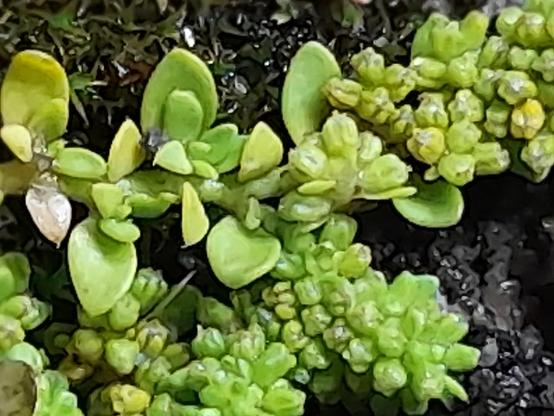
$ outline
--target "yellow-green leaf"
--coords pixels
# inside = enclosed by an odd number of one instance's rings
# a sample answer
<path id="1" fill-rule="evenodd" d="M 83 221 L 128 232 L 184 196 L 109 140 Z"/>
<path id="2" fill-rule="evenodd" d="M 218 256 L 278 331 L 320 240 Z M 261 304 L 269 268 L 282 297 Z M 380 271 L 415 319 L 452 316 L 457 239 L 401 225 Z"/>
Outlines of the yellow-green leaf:
<path id="1" fill-rule="evenodd" d="M 43 138 L 48 142 L 60 138 L 65 132 L 69 119 L 69 109 L 68 104 L 64 99 L 58 98 L 52 100 L 37 110 L 33 115 L 29 122 L 28 127 L 33 133 Z"/>
<path id="2" fill-rule="evenodd" d="M 181 225 L 183 238 L 186 245 L 193 245 L 202 240 L 209 230 L 209 220 L 201 200 L 193 186 L 186 181 L 183 185 L 182 194 L 182 210 Z"/>
<path id="3" fill-rule="evenodd" d="M 170 93 L 165 104 L 164 112 L 163 131 L 172 139 L 185 143 L 198 138 L 203 130 L 204 111 L 195 94 L 191 91 L 176 90 Z"/>
<path id="4" fill-rule="evenodd" d="M 105 183 L 96 183 L 92 185 L 91 194 L 94 203 L 100 214 L 104 218 L 111 218 L 122 219 L 131 214 L 131 207 L 125 203 L 123 190 L 115 184 Z"/>
<path id="5" fill-rule="evenodd" d="M 115 182 L 134 171 L 144 160 L 145 156 L 145 152 L 140 143 L 141 139 L 141 134 L 134 122 L 128 119 L 123 122 L 115 136 L 111 145 L 108 158 L 108 178 L 111 182 Z"/>
<path id="6" fill-rule="evenodd" d="M 65 148 L 58 153 L 52 165 L 53 170 L 57 173 L 75 178 L 84 179 L 99 179 L 107 173 L 107 165 L 103 158 L 99 155 L 87 149 L 74 147 L 75 148 Z"/>
<path id="7" fill-rule="evenodd" d="M 240 169 L 238 173 L 239 181 L 244 182 L 252 179 L 259 178 L 280 164 L 283 156 L 283 145 L 280 138 L 275 133 L 265 122 L 258 122 L 254 128 L 244 146 L 240 162 Z"/>
<path id="8" fill-rule="evenodd" d="M 33 157 L 32 138 L 28 129 L 20 125 L 5 125 L 0 130 L 0 135 L 5 144 L 16 157 L 23 162 L 27 163 L 31 161 Z"/>
<path id="9" fill-rule="evenodd" d="M 246 285 L 259 278 L 273 269 L 280 257 L 281 247 L 279 240 L 260 228 L 252 231 L 244 227 L 235 217 L 227 216 L 217 223 L 208 234 L 207 243 L 207 254 L 212 269 L 219 280 L 230 288 L 237 289 Z"/>
<path id="10" fill-rule="evenodd" d="M 137 268 L 137 259 L 135 247 L 130 243 L 122 243 L 106 236 L 99 230 L 95 219 L 87 218 L 73 229 L 68 243 L 68 262 L 71 278 L 81 305 L 88 315 L 95 317 L 107 312 L 131 287 Z"/>
<path id="11" fill-rule="evenodd" d="M 55 125 L 59 127 L 55 129 L 48 128 L 44 131 L 37 131 L 46 125 L 34 121 L 33 124 L 35 129 L 34 134 L 41 136 L 48 136 L 49 140 L 54 132 L 58 135 L 60 131 L 64 131 L 67 121 L 67 111 L 59 112 L 58 106 L 68 107 L 69 99 L 69 83 L 63 67 L 51 56 L 43 52 L 35 50 L 26 50 L 14 56 L 3 81 L 0 93 L 0 110 L 4 125 L 17 124 L 30 127 L 30 122 L 35 116 L 42 120 L 45 113 L 57 119 L 48 121 L 48 126 Z M 49 109 L 53 104 L 57 108 L 54 110 Z"/>
<path id="12" fill-rule="evenodd" d="M 99 220 L 98 224 L 101 231 L 108 236 L 113 239 L 122 243 L 131 243 L 137 240 L 140 236 L 140 229 L 134 224 L 130 220 L 122 221 L 117 220 L 112 218 L 106 218 Z"/>
<path id="13" fill-rule="evenodd" d="M 207 129 L 214 121 L 217 113 L 218 99 L 215 83 L 209 69 L 203 61 L 191 52 L 180 48 L 175 48 L 166 55 L 154 70 L 145 89 L 141 109 L 141 129 L 146 132 L 154 128 L 163 129 L 165 105 L 171 92 L 177 90 L 193 92 L 200 103 L 204 112 L 203 128 Z"/>
<path id="14" fill-rule="evenodd" d="M 288 131 L 294 143 L 298 144 L 302 142 L 306 135 L 319 130 L 321 123 L 330 111 L 323 89 L 330 79 L 341 76 L 341 70 L 333 54 L 321 44 L 314 40 L 303 45 L 292 59 L 285 80 L 282 97 L 282 115 Z"/>
<path id="15" fill-rule="evenodd" d="M 182 143 L 178 141 L 169 141 L 158 150 L 153 161 L 153 165 L 157 165 L 167 170 L 178 174 L 187 175 L 193 173 L 193 167 L 187 156 L 185 149 Z"/>

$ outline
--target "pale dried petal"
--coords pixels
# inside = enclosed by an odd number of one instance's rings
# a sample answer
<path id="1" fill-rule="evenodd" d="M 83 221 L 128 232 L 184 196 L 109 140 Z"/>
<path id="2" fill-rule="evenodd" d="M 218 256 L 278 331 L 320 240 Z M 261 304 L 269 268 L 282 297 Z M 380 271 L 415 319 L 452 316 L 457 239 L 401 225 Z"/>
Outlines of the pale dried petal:
<path id="1" fill-rule="evenodd" d="M 57 187 L 53 186 L 44 186 L 34 185 L 27 191 L 26 198 L 26 206 L 36 226 L 47 239 L 59 246 L 67 234 L 69 229 L 72 215 L 72 208 L 70 203 L 66 196 L 59 191 Z"/>

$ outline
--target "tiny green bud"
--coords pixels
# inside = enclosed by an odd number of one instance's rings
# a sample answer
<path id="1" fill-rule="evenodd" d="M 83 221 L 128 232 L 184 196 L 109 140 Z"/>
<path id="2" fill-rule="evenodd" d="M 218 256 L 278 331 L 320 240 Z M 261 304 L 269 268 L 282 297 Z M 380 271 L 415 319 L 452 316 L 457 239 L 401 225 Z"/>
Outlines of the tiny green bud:
<path id="1" fill-rule="evenodd" d="M 444 363 L 451 371 L 469 371 L 473 369 L 477 366 L 480 356 L 480 350 L 463 344 L 456 343 L 447 350 L 444 359 Z"/>
<path id="2" fill-rule="evenodd" d="M 299 302 L 303 305 L 315 305 L 322 301 L 323 295 L 323 289 L 318 279 L 316 278 L 307 277 L 296 282 L 294 286 L 294 291 L 297 297 Z"/>
<path id="3" fill-rule="evenodd" d="M 545 82 L 554 82 L 554 49 L 545 49 L 541 54 L 539 58 L 535 59 L 531 67 L 536 71 L 540 72 Z"/>
<path id="4" fill-rule="evenodd" d="M 407 340 L 402 330 L 402 321 L 398 318 L 387 318 L 377 329 L 378 347 L 381 353 L 388 357 L 396 358 L 401 356 L 404 352 L 406 346 Z"/>
<path id="5" fill-rule="evenodd" d="M 416 72 L 411 68 L 406 68 L 399 64 L 393 64 L 386 68 L 384 81 L 385 85 L 389 90 L 391 95 L 391 99 L 395 102 L 403 101 L 407 96 L 410 93 L 416 88 Z"/>
<path id="6" fill-rule="evenodd" d="M 109 393 L 113 409 L 116 413 L 123 414 L 139 414 L 145 411 L 149 406 L 151 397 L 148 393 L 134 386 L 125 384 L 118 384 L 109 388 Z"/>
<path id="7" fill-rule="evenodd" d="M 130 374 L 133 370 L 139 354 L 139 346 L 137 342 L 125 339 L 113 339 L 107 341 L 105 347 L 105 357 L 108 364 L 115 369 L 118 373 L 123 375 Z"/>
<path id="8" fill-rule="evenodd" d="M 401 362 L 397 358 L 389 359 L 381 358 L 376 363 L 373 369 L 373 375 L 374 379 L 373 384 L 374 389 L 387 397 L 391 396 L 405 385 L 408 380 L 407 374 Z"/>
<path id="9" fill-rule="evenodd" d="M 304 333 L 303 326 L 299 321 L 295 320 L 290 320 L 283 325 L 281 336 L 284 343 L 291 352 L 297 352 L 303 349 L 308 343 L 309 339 Z"/>
<path id="10" fill-rule="evenodd" d="M 360 140 L 361 144 L 360 148 L 358 152 L 358 158 L 360 162 L 366 163 L 370 162 L 380 156 L 383 150 L 383 144 L 380 138 L 368 131 L 360 133 Z"/>
<path id="11" fill-rule="evenodd" d="M 290 369 L 294 368 L 297 362 L 295 356 L 291 354 L 287 347 L 281 343 L 270 343 L 265 350 L 252 365 L 253 371 L 253 381 L 261 387 L 267 387 L 286 374 Z"/>
<path id="12" fill-rule="evenodd" d="M 503 73 L 502 71 L 489 69 L 490 68 L 483 68 L 480 72 L 477 80 L 473 86 L 473 91 L 484 100 L 488 102 L 494 99 L 496 95 L 498 82 Z"/>
<path id="13" fill-rule="evenodd" d="M 331 326 L 324 331 L 323 335 L 323 339 L 327 347 L 332 350 L 340 353 L 347 347 L 350 341 L 354 336 L 344 319 L 340 318 L 335 320 Z"/>
<path id="14" fill-rule="evenodd" d="M 528 142 L 521 152 L 521 160 L 526 163 L 531 170 L 537 175 L 538 179 L 544 179 L 554 164 L 554 134 L 548 133 L 541 133 L 532 140 Z"/>
<path id="15" fill-rule="evenodd" d="M 510 156 L 508 151 L 502 148 L 499 142 L 487 142 L 485 143 L 477 143 L 474 148 L 472 154 L 475 160 L 475 171 L 477 175 L 488 175 L 499 174 L 507 170 L 510 164 Z"/>
<path id="16" fill-rule="evenodd" d="M 494 101 L 486 111 L 486 120 L 484 124 L 484 129 L 494 137 L 497 138 L 503 138 L 507 136 L 510 116 L 511 112 L 511 107 L 508 105 L 500 101 Z"/>
<path id="17" fill-rule="evenodd" d="M 131 326 L 135 325 L 139 318 L 141 304 L 132 294 L 128 293 L 118 300 L 108 313 L 108 321 L 112 329 L 116 331 L 121 331 L 131 327 Z"/>
<path id="18" fill-rule="evenodd" d="M 169 335 L 169 330 L 157 320 L 153 320 L 151 321 L 139 323 L 136 339 L 140 346 L 141 352 L 151 357 L 157 357 L 163 350 Z"/>
<path id="19" fill-rule="evenodd" d="M 484 118 L 484 107 L 483 103 L 471 90 L 465 89 L 461 89 L 455 94 L 455 99 L 448 104 L 448 109 L 451 121 L 454 122 L 461 121 L 465 119 L 474 123 L 479 122 Z"/>
<path id="20" fill-rule="evenodd" d="M 323 124 L 322 135 L 324 145 L 329 155 L 343 155 L 349 148 L 356 149 L 360 146 L 358 129 L 354 120 L 348 115 L 341 113 L 335 113 Z"/>
<path id="21" fill-rule="evenodd" d="M 300 353 L 299 358 L 300 363 L 308 369 L 318 369 L 322 370 L 328 368 L 331 364 L 330 354 L 324 345 L 320 338 L 315 338 L 310 340 L 304 348 Z"/>
<path id="22" fill-rule="evenodd" d="M 265 347 L 265 335 L 261 326 L 257 324 L 253 324 L 246 330 L 241 330 L 233 334 L 229 337 L 231 341 L 229 348 L 230 353 L 235 357 L 248 361 L 253 361 L 262 353 Z"/>
<path id="23" fill-rule="evenodd" d="M 385 60 L 383 55 L 377 53 L 373 48 L 369 47 L 356 54 L 352 57 L 350 62 L 361 82 L 368 86 L 379 86 L 383 85 L 385 78 Z"/>
<path id="24" fill-rule="evenodd" d="M 323 243 L 330 242 L 336 250 L 346 250 L 353 242 L 357 229 L 357 222 L 352 218 L 346 215 L 340 214 L 334 214 L 329 217 L 324 226 L 319 237 L 319 243 Z"/>
<path id="25" fill-rule="evenodd" d="M 372 259 L 371 250 L 368 246 L 360 243 L 353 243 L 344 253 L 342 259 L 339 265 L 339 272 L 346 277 L 355 278 L 363 277 L 367 271 Z"/>
<path id="26" fill-rule="evenodd" d="M 358 104 L 362 90 L 362 85 L 352 80 L 336 78 L 333 78 L 325 85 L 324 92 L 331 106 L 338 109 L 345 110 L 353 108 Z"/>
<path id="27" fill-rule="evenodd" d="M 429 127 L 424 129 L 415 129 L 412 137 L 407 142 L 407 147 L 411 154 L 419 161 L 432 165 L 436 164 L 442 156 L 446 147 L 444 134 L 440 129 L 433 127 Z"/>
<path id="28" fill-rule="evenodd" d="M 361 187 L 366 191 L 370 193 L 377 193 L 400 187 L 408 181 L 410 170 L 409 166 L 405 163 L 396 155 L 392 153 L 388 153 L 378 157 L 374 160 L 360 173 Z"/>
<path id="29" fill-rule="evenodd" d="M 379 87 L 373 90 L 365 90 L 362 92 L 360 101 L 356 109 L 361 118 L 377 125 L 385 125 L 390 119 L 394 117 L 397 111 L 393 102 L 387 89 L 383 87 Z"/>
<path id="30" fill-rule="evenodd" d="M 513 105 L 519 104 L 521 102 L 526 99 L 535 97 L 538 93 L 537 85 L 533 82 L 527 73 L 520 71 L 506 71 L 499 80 L 498 91 L 498 95 L 504 99 L 508 104 Z"/>
<path id="31" fill-rule="evenodd" d="M 456 58 L 449 62 L 447 69 L 446 77 L 450 85 L 459 88 L 469 88 L 478 80 L 479 74 L 479 68 L 477 67 L 479 55 L 474 51 L 468 51 L 461 56 Z"/>
<path id="32" fill-rule="evenodd" d="M 309 178 L 316 179 L 321 177 L 327 165 L 327 156 L 324 151 L 312 144 L 304 142 L 295 148 L 289 151 L 289 162 L 292 168 L 297 171 L 301 175 Z M 292 171 L 293 175 L 296 172 Z"/>
<path id="33" fill-rule="evenodd" d="M 355 330 L 359 334 L 369 334 L 376 330 L 379 325 L 382 316 L 375 302 L 369 300 L 357 303 L 349 312 L 346 317 L 350 327 Z"/>
<path id="34" fill-rule="evenodd" d="M 475 172 L 475 160 L 472 155 L 464 154 L 451 153 L 444 156 L 440 159 L 438 166 L 438 171 L 441 176 L 449 182 L 456 186 L 462 186 L 473 180 Z"/>
<path id="35" fill-rule="evenodd" d="M 318 304 L 302 309 L 301 314 L 302 321 L 304 325 L 304 330 L 307 335 L 311 337 L 321 334 L 330 326 L 333 320 L 332 316 L 323 306 Z"/>
<path id="36" fill-rule="evenodd" d="M 470 152 L 480 140 L 482 136 L 482 132 L 477 125 L 467 120 L 463 120 L 461 121 L 455 122 L 451 125 L 446 134 L 446 145 L 449 151 L 461 154 Z"/>
<path id="37" fill-rule="evenodd" d="M 432 127 L 445 128 L 449 125 L 449 119 L 448 114 L 445 108 L 444 96 L 439 93 L 423 93 L 420 97 L 420 103 L 414 114 L 417 123 L 420 128 Z"/>
<path id="38" fill-rule="evenodd" d="M 417 86 L 424 88 L 429 88 L 433 89 L 442 87 L 445 82 L 445 77 L 447 70 L 447 65 L 444 63 L 432 58 L 424 57 L 416 57 L 410 62 L 410 67 L 414 68 L 417 74 Z"/>
<path id="39" fill-rule="evenodd" d="M 479 58 L 479 66 L 482 68 L 503 68 L 507 61 L 507 57 L 509 49 L 509 45 L 505 38 L 498 36 L 490 36 L 487 40 L 481 51 Z"/>
<path id="40" fill-rule="evenodd" d="M 80 358 L 91 363 L 95 363 L 101 358 L 104 351 L 104 342 L 100 336 L 96 331 L 88 329 L 79 329 L 74 333 L 71 345 L 72 347 Z"/>
<path id="41" fill-rule="evenodd" d="M 342 356 L 349 364 L 352 371 L 359 374 L 367 372 L 372 362 L 377 358 L 378 352 L 375 343 L 369 338 L 354 338 L 349 343 L 346 349 L 342 351 Z"/>
<path id="42" fill-rule="evenodd" d="M 199 358 L 208 357 L 220 358 L 226 351 L 225 341 L 223 335 L 218 329 L 210 328 L 205 329 L 200 326 L 199 325 L 196 337 L 192 340 L 191 346 L 193 353 Z"/>
<path id="43" fill-rule="evenodd" d="M 535 137 L 542 128 L 545 122 L 546 117 L 545 112 L 541 104 L 538 100 L 528 99 L 523 103 L 513 109 L 511 120 L 510 131 L 515 138 L 521 138 L 529 140 Z"/>
<path id="44" fill-rule="evenodd" d="M 532 49 L 523 49 L 518 46 L 514 46 L 509 50 L 508 60 L 510 67 L 516 70 L 526 72 L 530 70 L 535 62 L 539 56 L 536 50 Z"/>

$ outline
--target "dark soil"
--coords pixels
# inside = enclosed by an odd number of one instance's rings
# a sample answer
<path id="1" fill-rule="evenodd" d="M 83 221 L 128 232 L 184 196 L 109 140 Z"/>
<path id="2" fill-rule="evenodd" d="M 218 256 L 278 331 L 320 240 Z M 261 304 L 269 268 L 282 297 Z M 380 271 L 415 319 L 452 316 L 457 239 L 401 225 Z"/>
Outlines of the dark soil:
<path id="1" fill-rule="evenodd" d="M 472 373 L 463 376 L 463 383 L 472 398 L 468 405 L 456 404 L 450 410 L 436 404 L 429 415 L 554 415 L 554 353 L 554 286 L 554 221 L 547 218 L 554 215 L 554 178 L 540 185 L 532 185 L 508 173 L 499 177 L 480 179 L 465 190 L 467 209 L 461 225 L 447 230 L 425 230 L 407 224 L 386 204 L 371 212 L 359 216 L 361 240 L 371 245 L 374 253 L 374 266 L 392 276 L 404 269 L 439 275 L 447 302 L 469 318 L 472 329 L 466 341 L 483 349 L 481 365 Z M 142 57 L 146 74 L 167 48 L 176 44 L 189 47 L 209 61 L 216 74 L 222 105 L 221 118 L 233 121 L 245 130 L 263 118 L 284 135 L 278 111 L 279 90 L 290 58 L 302 43 L 315 38 L 329 45 L 345 62 L 349 55 L 371 44 L 380 48 L 392 59 L 404 61 L 413 28 L 433 7 L 457 17 L 477 6 L 493 13 L 505 1 L 413 0 L 375 0 L 365 8 L 362 19 L 344 27 L 335 19 L 331 2 L 297 3 L 289 9 L 295 17 L 281 25 L 270 19 L 278 9 L 276 3 L 258 0 L 225 7 L 213 7 L 208 14 L 200 15 L 180 10 L 183 18 L 175 19 L 177 37 L 168 36 L 160 46 L 147 49 Z M 99 58 L 89 57 L 72 61 L 70 70 L 100 68 L 97 77 L 107 81 L 108 87 L 96 87 L 93 94 L 80 94 L 89 122 L 78 116 L 73 116 L 74 140 L 88 143 L 94 149 L 105 152 L 117 125 L 126 115 L 136 117 L 145 77 L 138 77 L 128 83 L 122 83 L 122 74 L 129 74 L 129 60 L 120 61 L 108 54 Z M 0 209 L 0 251 L 17 249 L 27 251 L 45 278 L 62 265 L 62 256 L 40 238 L 30 223 L 21 200 L 8 200 Z M 140 244 L 144 261 L 164 268 L 168 275 L 176 278 L 187 269 L 203 266 L 200 251 L 184 251 L 172 244 L 177 216 L 170 214 L 162 221 L 141 225 L 145 232 Z M 47 298 L 70 296 L 65 273 L 58 273 L 59 290 L 53 290 L 51 283 L 43 288 L 38 278 L 37 291 Z M 32 37 L 22 35 L 14 47 L 19 50 L 35 44 Z M 3 2 L 0 6 L 15 7 L 22 2 Z M 310 414 L 325 414 L 326 410 L 315 407 Z M 9 54 L 0 44 L 0 57 Z M 123 68 L 120 73 L 112 69 L 117 65 Z M 93 36 L 92 42 L 102 42 Z"/>

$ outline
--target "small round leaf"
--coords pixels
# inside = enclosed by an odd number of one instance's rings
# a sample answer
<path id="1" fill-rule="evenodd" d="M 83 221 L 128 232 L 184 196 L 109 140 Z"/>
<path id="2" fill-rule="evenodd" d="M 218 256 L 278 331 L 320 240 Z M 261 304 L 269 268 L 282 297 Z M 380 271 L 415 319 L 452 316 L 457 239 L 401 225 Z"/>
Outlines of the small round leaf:
<path id="1" fill-rule="evenodd" d="M 171 172 L 183 175 L 190 175 L 193 171 L 193 167 L 187 156 L 185 149 L 182 143 L 178 141 L 170 141 L 163 145 L 157 152 L 153 161 L 153 165 L 157 165 Z"/>
<path id="2" fill-rule="evenodd" d="M 425 183 L 421 182 L 417 184 L 418 192 L 413 196 L 406 198 L 396 198 L 392 200 L 395 208 L 404 218 L 417 225 L 429 228 L 440 228 L 452 226 L 459 222 L 464 210 L 464 202 L 461 190 L 445 181 L 441 180 L 433 183 Z"/>
<path id="3" fill-rule="evenodd" d="M 134 245 L 130 243 L 122 243 L 105 236 L 98 228 L 96 219 L 87 218 L 73 229 L 69 240 L 68 251 L 68 261 L 71 278 L 80 302 L 84 310 L 92 317 L 106 313 L 131 287 L 137 268 L 137 257 Z"/>
<path id="4" fill-rule="evenodd" d="M 341 70 L 333 54 L 320 43 L 312 41 L 303 45 L 292 59 L 284 84 L 282 96 L 282 115 L 288 131 L 294 143 L 299 144 L 304 140 L 305 135 L 315 132 L 320 128 L 321 123 L 331 110 L 322 89 L 330 79 L 341 76 Z"/>
<path id="5" fill-rule="evenodd" d="M 207 236 L 207 254 L 212 269 L 219 280 L 227 286 L 233 289 L 237 289 L 246 285 L 259 278 L 273 269 L 280 257 L 281 247 L 279 240 L 262 229 L 251 231 L 247 229 L 235 218 L 229 215 L 215 225 Z"/>
<path id="6" fill-rule="evenodd" d="M 52 165 L 53 170 L 57 173 L 75 178 L 84 179 L 99 179 L 107 173 L 107 165 L 103 158 L 99 155 L 87 149 L 74 147 L 75 148 L 65 148 L 58 153 Z"/>

